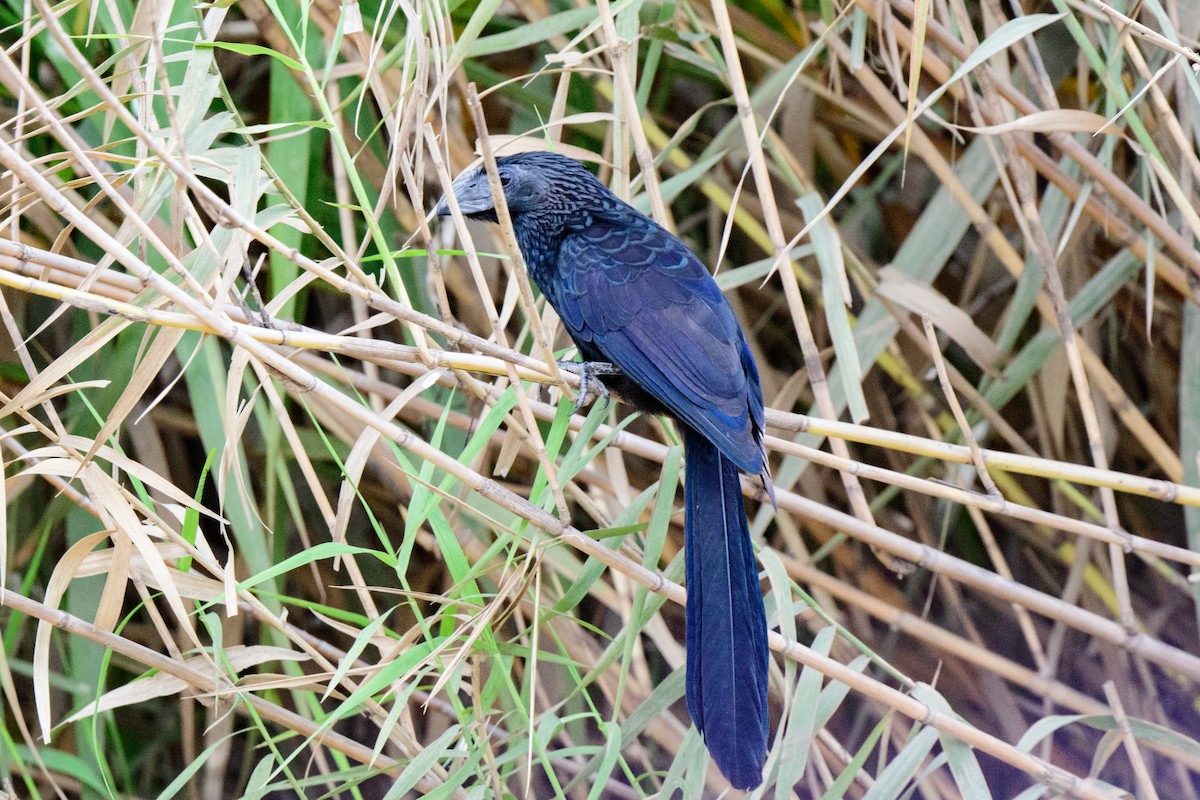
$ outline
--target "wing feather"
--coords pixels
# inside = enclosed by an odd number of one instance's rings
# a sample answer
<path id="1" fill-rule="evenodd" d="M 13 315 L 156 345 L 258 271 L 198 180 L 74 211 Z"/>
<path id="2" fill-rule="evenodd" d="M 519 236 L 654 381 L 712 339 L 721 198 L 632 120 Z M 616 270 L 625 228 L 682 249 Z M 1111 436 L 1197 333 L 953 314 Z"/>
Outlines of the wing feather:
<path id="1" fill-rule="evenodd" d="M 647 219 L 627 217 L 617 220 L 594 220 L 592 225 L 565 238 L 559 260 L 563 281 L 556 305 L 564 324 L 577 342 L 590 344 L 687 424 L 703 433 L 729 458 L 741 468 L 756 474 L 762 465 L 758 433 L 762 427 L 757 373 L 747 370 L 748 351 L 734 313 L 703 265 L 677 238 Z"/>

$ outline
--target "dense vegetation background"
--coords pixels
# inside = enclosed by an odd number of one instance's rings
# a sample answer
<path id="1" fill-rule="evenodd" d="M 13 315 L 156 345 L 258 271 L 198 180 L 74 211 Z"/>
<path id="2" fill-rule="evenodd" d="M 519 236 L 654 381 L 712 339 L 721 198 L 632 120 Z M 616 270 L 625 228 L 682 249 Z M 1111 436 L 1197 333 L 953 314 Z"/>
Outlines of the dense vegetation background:
<path id="1" fill-rule="evenodd" d="M 0 5 L 0 498 L 1 788 L 17 797 L 699 797 L 729 790 L 688 721 L 683 696 L 681 447 L 669 423 L 605 406 L 573 419 L 551 359 L 573 355 L 552 314 L 529 289 L 498 229 L 428 216 L 449 178 L 484 154 L 545 146 L 591 160 L 615 190 L 677 232 L 711 265 L 742 319 L 763 375 L 779 510 L 761 507 L 747 482 L 775 650 L 771 678 L 773 737 L 764 798 L 1198 798 L 1200 671 L 1200 426 L 1199 5 L 1185 0 L 676 0 L 305 1 L 9 0 Z"/>

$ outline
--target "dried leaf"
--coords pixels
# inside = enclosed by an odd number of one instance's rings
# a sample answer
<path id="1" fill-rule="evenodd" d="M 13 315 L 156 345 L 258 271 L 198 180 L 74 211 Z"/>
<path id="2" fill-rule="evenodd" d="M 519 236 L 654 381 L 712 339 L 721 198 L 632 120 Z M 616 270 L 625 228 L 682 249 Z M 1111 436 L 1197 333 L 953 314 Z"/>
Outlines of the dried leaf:
<path id="1" fill-rule="evenodd" d="M 915 281 L 892 267 L 885 267 L 879 271 L 880 282 L 876 293 L 913 312 L 920 314 L 928 314 L 932 322 L 956 343 L 961 346 L 976 363 L 988 370 L 995 370 L 1001 364 L 1002 354 L 992 341 L 975 323 L 969 315 L 932 287 Z"/>

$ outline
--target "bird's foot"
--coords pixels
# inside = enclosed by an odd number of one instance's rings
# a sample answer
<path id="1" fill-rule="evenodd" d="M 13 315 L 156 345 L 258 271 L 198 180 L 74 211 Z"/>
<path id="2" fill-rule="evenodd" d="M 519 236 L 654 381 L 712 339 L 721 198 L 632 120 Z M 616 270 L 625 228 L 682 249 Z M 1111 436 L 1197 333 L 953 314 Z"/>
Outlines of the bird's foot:
<path id="1" fill-rule="evenodd" d="M 557 366 L 564 371 L 580 376 L 580 387 L 573 413 L 579 413 L 581 409 L 593 403 L 598 399 L 605 400 L 610 399 L 610 393 L 608 388 L 600 378 L 604 376 L 614 376 L 622 374 L 620 369 L 611 363 L 603 362 L 585 362 L 559 361 Z"/>

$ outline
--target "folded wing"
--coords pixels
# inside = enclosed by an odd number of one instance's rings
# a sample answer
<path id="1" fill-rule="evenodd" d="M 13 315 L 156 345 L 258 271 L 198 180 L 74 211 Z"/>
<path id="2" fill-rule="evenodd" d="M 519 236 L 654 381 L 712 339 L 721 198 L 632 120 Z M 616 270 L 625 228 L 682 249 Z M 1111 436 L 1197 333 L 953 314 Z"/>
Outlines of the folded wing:
<path id="1" fill-rule="evenodd" d="M 591 345 L 688 425 L 704 435 L 739 468 L 753 474 L 761 471 L 762 457 L 757 435 L 763 421 L 757 374 L 732 310 L 704 266 L 676 237 L 642 216 L 615 220 L 594 220 L 592 225 L 565 238 L 558 262 L 562 281 L 555 306 L 575 341 Z"/>

